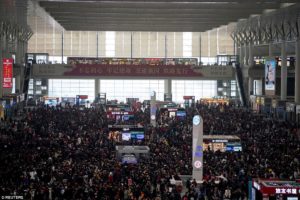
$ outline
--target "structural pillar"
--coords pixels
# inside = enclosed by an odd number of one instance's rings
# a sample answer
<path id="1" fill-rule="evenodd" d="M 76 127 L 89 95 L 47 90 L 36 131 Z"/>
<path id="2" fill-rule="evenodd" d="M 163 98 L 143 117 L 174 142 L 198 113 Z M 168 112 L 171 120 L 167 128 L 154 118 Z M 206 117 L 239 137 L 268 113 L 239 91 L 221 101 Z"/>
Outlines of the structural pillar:
<path id="1" fill-rule="evenodd" d="M 262 90 L 263 84 L 262 80 L 255 80 L 254 83 L 255 87 L 254 91 L 254 95 L 262 95 Z"/>
<path id="2" fill-rule="evenodd" d="M 100 92 L 100 79 L 96 78 L 95 81 L 95 100 Z"/>
<path id="3" fill-rule="evenodd" d="M 156 93 L 154 90 L 152 93 L 151 91 L 150 100 L 150 124 L 154 127 L 156 127 L 156 114 L 157 110 L 156 103 Z"/>
<path id="4" fill-rule="evenodd" d="M 269 58 L 272 58 L 273 56 L 272 44 L 270 40 L 269 47 Z"/>
<path id="5" fill-rule="evenodd" d="M 251 42 L 249 45 L 249 52 L 248 61 L 248 65 L 251 67 L 253 67 L 254 63 L 253 49 L 253 45 Z"/>
<path id="6" fill-rule="evenodd" d="M 15 79 L 15 93 L 21 93 L 21 78 L 20 74 L 16 76 Z"/>
<path id="7" fill-rule="evenodd" d="M 165 79 L 164 82 L 164 91 L 165 95 L 170 96 L 172 95 L 172 81 L 169 77 L 169 79 Z"/>
<path id="8" fill-rule="evenodd" d="M 300 75 L 300 39 L 299 37 L 296 41 L 296 58 L 295 75 L 295 102 L 296 104 L 300 104 L 300 77 L 299 79 Z"/>
<path id="9" fill-rule="evenodd" d="M 253 47 L 250 41 L 248 48 L 248 57 L 247 55 L 246 59 L 247 64 L 249 67 L 248 71 L 252 66 L 253 68 L 253 60 L 254 62 L 253 53 Z M 253 88 L 254 82 L 253 77 L 250 77 L 249 75 L 249 71 L 248 73 L 249 78 L 248 87 L 249 95 L 253 95 L 254 93 Z"/>
<path id="10" fill-rule="evenodd" d="M 243 64 L 244 58 L 242 44 L 240 44 L 239 53 L 239 62 L 241 66 L 244 64 L 244 62 Z"/>
<path id="11" fill-rule="evenodd" d="M 248 83 L 248 87 L 249 95 L 253 95 L 253 78 L 249 76 Z"/>
<path id="12" fill-rule="evenodd" d="M 286 48 L 286 44 L 285 40 L 282 41 L 281 54 L 281 88 L 280 92 L 281 96 L 281 100 L 286 100 L 287 96 L 287 61 Z"/>
<path id="13" fill-rule="evenodd" d="M 250 51 L 248 50 L 250 50 L 248 46 L 247 45 L 246 43 L 244 46 L 244 65 L 248 65 L 246 66 L 250 65 L 248 63 L 249 59 L 249 55 Z"/>

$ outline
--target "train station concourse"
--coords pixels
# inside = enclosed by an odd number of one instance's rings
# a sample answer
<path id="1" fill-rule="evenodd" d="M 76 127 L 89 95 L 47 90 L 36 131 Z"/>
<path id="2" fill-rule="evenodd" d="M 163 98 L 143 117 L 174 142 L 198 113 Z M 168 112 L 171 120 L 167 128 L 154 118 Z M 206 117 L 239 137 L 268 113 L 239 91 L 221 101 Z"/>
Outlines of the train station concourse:
<path id="1" fill-rule="evenodd" d="M 58 200 L 241 200 L 300 200 L 300 0 L 71 0 L 0 0 L 0 199 Z"/>

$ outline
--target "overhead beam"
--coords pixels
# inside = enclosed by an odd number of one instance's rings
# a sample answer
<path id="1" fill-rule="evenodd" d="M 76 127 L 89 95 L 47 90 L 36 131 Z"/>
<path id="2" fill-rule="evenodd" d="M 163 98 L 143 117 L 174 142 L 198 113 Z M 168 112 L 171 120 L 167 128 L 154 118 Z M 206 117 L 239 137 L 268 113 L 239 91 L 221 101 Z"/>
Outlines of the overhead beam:
<path id="1" fill-rule="evenodd" d="M 199 23 L 203 24 L 216 23 L 229 23 L 227 22 L 231 20 L 226 18 L 225 19 L 205 18 L 193 19 L 195 18 L 172 18 L 168 19 L 158 18 L 141 18 L 143 17 L 137 18 L 125 18 L 127 17 L 121 18 L 83 18 L 79 17 L 69 18 L 62 18 L 56 17 L 56 21 L 60 22 L 69 23 L 75 22 L 76 23 L 81 22 L 85 22 L 92 23 L 101 21 L 102 22 L 118 22 L 120 23 L 125 21 L 128 22 L 136 23 L 143 22 L 143 23 L 152 22 L 172 23 L 183 23 L 181 22 L 188 23 Z"/>
<path id="2" fill-rule="evenodd" d="M 76 17 L 85 18 L 132 18 L 136 19 L 137 17 L 142 18 L 164 18 L 164 19 L 169 18 L 173 18 L 194 19 L 207 19 L 214 18 L 231 19 L 231 18 L 235 19 L 242 14 L 246 14 L 245 12 L 241 13 L 235 13 L 232 15 L 228 15 L 224 16 L 224 14 L 205 13 L 195 14 L 162 14 L 144 14 L 124 13 L 83 13 L 85 12 L 79 13 L 58 13 L 52 12 L 51 14 L 56 17 L 59 18 L 78 18 Z"/>
<path id="3" fill-rule="evenodd" d="M 231 9 L 224 9 L 220 10 L 212 9 L 163 9 L 150 9 L 146 8 L 142 9 L 126 8 L 90 8 L 92 9 L 81 7 L 83 8 L 45 8 L 45 10 L 51 14 L 54 13 L 66 13 L 64 14 L 73 13 L 124 13 L 133 14 L 131 13 L 140 14 L 179 14 L 177 15 L 186 14 L 204 14 L 221 13 L 225 15 L 230 15 L 231 13 L 235 14 L 235 12 L 242 14 L 244 13 L 248 15 L 251 14 L 261 14 L 263 10 L 263 9 L 259 8 L 253 9 L 245 9 L 239 8 L 238 10 L 234 11 Z"/>
<path id="4" fill-rule="evenodd" d="M 133 3 L 140 2 L 178 2 L 182 3 L 183 2 L 182 0 L 102 0 L 63 0 L 66 2 L 83 2 L 87 3 L 98 2 L 109 2 L 113 3 L 128 2 L 135 2 Z M 211 2 L 218 3 L 224 2 L 235 3 L 240 3 L 247 2 L 244 0 L 212 0 L 214 1 L 206 0 L 183 0 L 187 3 L 213 3 Z M 274 3 L 272 2 L 281 3 L 297 3 L 300 1 L 296 0 L 265 0 L 262 2 L 268 3 Z M 251 0 L 251 2 L 261 2 L 263 1 L 261 0 Z M 52 2 L 61 2 L 61 0 L 49 0 Z"/>
<path id="5" fill-rule="evenodd" d="M 200 28 L 192 27 L 177 27 L 179 26 L 174 27 L 170 27 L 160 26 L 156 27 L 152 26 L 119 26 L 121 25 L 115 26 L 108 26 L 110 25 L 102 26 L 98 26 L 92 27 L 88 26 L 76 27 L 68 25 L 67 24 L 64 28 L 67 30 L 74 31 L 80 31 L 84 30 L 89 31 L 124 31 L 151 32 L 203 32 L 211 29 L 216 27 L 198 27 Z"/>
<path id="6" fill-rule="evenodd" d="M 215 2 L 209 3 L 203 3 L 195 2 L 197 3 L 175 2 L 149 2 L 145 1 L 141 2 L 119 2 L 115 3 L 107 2 L 95 2 L 91 3 L 85 2 L 66 2 L 62 1 L 58 2 L 46 1 L 41 1 L 40 4 L 42 6 L 50 9 L 63 8 L 63 7 L 68 8 L 89 8 L 93 9 L 106 8 L 139 8 L 146 9 L 144 8 L 151 9 L 200 9 L 204 10 L 205 9 L 238 9 L 254 9 L 261 8 L 259 9 L 277 8 L 281 5 L 273 1 L 271 3 L 253 2 L 252 1 L 241 3 L 213 3 Z"/>

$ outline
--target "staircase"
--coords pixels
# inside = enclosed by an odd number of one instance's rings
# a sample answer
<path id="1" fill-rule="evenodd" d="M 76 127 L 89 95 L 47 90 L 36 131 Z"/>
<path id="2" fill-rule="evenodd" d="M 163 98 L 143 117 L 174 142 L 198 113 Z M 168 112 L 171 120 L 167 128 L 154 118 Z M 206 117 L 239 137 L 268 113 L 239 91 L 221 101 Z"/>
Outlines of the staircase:
<path id="1" fill-rule="evenodd" d="M 28 65 L 27 63 L 24 69 L 24 75 L 23 88 L 23 92 L 25 96 L 25 100 L 27 100 L 29 86 L 29 82 L 31 77 L 31 72 L 32 66 L 29 62 Z"/>
<path id="2" fill-rule="evenodd" d="M 242 70 L 239 64 L 236 64 L 235 67 L 236 82 L 237 82 L 238 89 L 241 103 L 242 103 L 242 105 L 246 107 L 247 105 L 247 103 L 245 91 L 243 81 L 243 77 Z"/>

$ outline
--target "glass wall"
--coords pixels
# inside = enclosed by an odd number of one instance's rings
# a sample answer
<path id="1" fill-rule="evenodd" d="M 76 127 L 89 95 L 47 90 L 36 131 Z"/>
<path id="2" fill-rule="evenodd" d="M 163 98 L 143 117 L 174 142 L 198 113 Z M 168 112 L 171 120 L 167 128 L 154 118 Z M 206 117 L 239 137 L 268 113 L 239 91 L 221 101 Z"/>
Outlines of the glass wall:
<path id="1" fill-rule="evenodd" d="M 183 32 L 183 57 L 192 57 L 192 49 L 193 45 L 192 40 L 192 32 Z"/>
<path id="2" fill-rule="evenodd" d="M 195 96 L 195 99 L 198 100 L 201 98 L 208 98 L 212 97 L 217 96 L 217 81 L 215 80 L 172 80 L 172 93 L 173 101 L 178 102 L 183 102 L 183 96 Z"/>
<path id="3" fill-rule="evenodd" d="M 155 91 L 157 96 L 157 100 L 163 100 L 164 96 L 164 80 L 114 80 L 109 79 L 105 80 L 100 80 L 100 92 L 102 93 L 106 93 L 107 100 L 111 100 L 116 99 L 120 101 L 126 102 L 126 98 L 139 98 L 140 101 L 147 100 L 151 99 L 150 98 L 150 92 Z"/>
<path id="4" fill-rule="evenodd" d="M 108 57 L 115 57 L 115 32 L 111 31 L 107 31 L 109 32 L 106 32 L 106 37 L 105 50 L 106 54 L 104 54 Z"/>
<path id="5" fill-rule="evenodd" d="M 95 80 L 93 79 L 49 79 L 48 82 L 48 96 L 51 97 L 76 97 L 76 95 L 88 95 L 88 100 L 93 101 L 95 97 Z"/>

